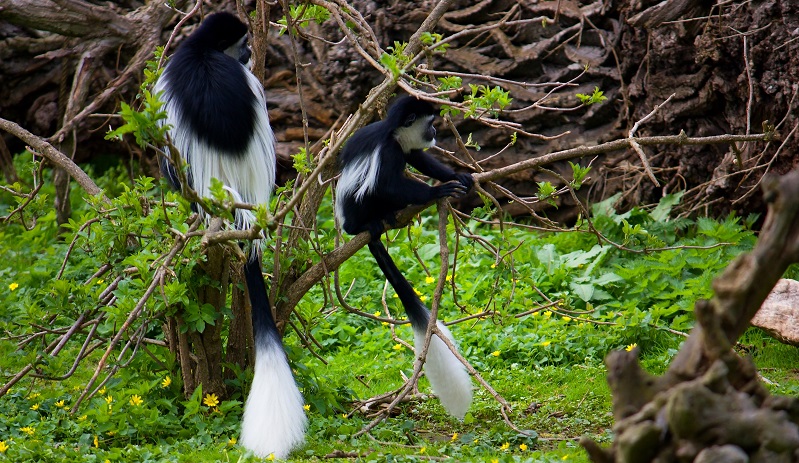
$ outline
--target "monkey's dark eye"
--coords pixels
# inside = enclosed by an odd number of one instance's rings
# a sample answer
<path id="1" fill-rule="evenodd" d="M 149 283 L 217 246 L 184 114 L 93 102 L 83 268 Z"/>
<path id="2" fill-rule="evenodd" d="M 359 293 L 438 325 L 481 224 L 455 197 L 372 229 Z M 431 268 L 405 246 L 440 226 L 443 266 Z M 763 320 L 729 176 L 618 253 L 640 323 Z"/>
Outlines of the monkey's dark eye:
<path id="1" fill-rule="evenodd" d="M 416 119 L 416 115 L 414 114 L 412 114 L 408 116 L 403 125 L 405 127 L 410 127 L 414 123 Z"/>

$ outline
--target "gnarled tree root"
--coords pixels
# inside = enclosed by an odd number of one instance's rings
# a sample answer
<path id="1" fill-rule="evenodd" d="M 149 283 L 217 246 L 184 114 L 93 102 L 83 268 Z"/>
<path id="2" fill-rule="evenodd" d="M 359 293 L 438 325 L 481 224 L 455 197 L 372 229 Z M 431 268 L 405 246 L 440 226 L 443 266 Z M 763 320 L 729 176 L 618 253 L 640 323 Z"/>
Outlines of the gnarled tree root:
<path id="1" fill-rule="evenodd" d="M 782 177 L 769 177 L 763 183 L 764 197 L 770 203 L 766 222 L 754 251 L 737 258 L 713 284 L 715 295 L 710 301 L 698 301 L 695 308 L 697 325 L 665 374 L 659 378 L 643 371 L 637 361 L 637 350 L 614 352 L 607 356 L 608 380 L 613 396 L 615 441 L 607 450 L 585 437 L 581 442 L 594 463 L 646 463 L 688 462 L 701 463 L 782 463 L 799 462 L 799 399 L 772 395 L 759 383 L 754 363 L 739 356 L 731 348 L 787 267 L 799 258 L 799 172 L 792 172 Z"/>

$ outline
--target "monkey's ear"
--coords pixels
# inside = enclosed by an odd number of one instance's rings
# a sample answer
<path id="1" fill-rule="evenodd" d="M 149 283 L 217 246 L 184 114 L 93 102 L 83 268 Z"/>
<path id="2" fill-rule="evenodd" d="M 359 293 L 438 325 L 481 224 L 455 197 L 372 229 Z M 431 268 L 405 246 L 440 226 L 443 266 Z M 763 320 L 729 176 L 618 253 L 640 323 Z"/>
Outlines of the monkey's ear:
<path id="1" fill-rule="evenodd" d="M 405 127 L 410 127 L 414 123 L 416 119 L 416 115 L 414 114 L 410 114 L 406 119 L 403 125 Z"/>

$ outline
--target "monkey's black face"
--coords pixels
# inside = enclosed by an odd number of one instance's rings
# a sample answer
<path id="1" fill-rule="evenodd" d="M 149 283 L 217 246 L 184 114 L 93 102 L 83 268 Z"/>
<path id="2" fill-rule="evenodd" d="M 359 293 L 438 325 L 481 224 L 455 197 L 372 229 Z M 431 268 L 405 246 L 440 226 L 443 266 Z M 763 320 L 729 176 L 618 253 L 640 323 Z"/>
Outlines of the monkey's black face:
<path id="1" fill-rule="evenodd" d="M 245 34 L 238 42 L 224 50 L 224 53 L 230 56 L 249 68 L 251 63 L 250 62 L 252 52 L 248 44 L 248 38 Z"/>

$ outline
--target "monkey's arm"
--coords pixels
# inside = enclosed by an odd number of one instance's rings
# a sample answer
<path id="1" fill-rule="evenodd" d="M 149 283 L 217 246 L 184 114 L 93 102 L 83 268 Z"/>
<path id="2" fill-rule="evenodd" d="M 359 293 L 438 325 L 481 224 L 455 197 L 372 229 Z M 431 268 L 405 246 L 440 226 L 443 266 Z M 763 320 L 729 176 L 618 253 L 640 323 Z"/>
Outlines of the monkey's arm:
<path id="1" fill-rule="evenodd" d="M 466 173 L 457 173 L 448 166 L 446 166 L 430 155 L 421 150 L 413 150 L 405 156 L 406 162 L 415 168 L 423 174 L 443 182 L 454 180 L 459 181 L 468 191 L 474 183 L 470 174 Z"/>
<path id="2" fill-rule="evenodd" d="M 392 204 L 396 205 L 395 211 L 400 209 L 408 205 L 421 205 L 426 204 L 436 199 L 450 196 L 457 197 L 463 196 L 467 192 L 467 188 L 459 180 L 449 181 L 440 185 L 432 187 L 422 182 L 404 176 L 386 184 L 380 191 L 378 196 L 388 204 Z"/>

